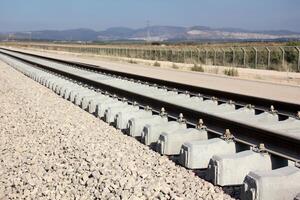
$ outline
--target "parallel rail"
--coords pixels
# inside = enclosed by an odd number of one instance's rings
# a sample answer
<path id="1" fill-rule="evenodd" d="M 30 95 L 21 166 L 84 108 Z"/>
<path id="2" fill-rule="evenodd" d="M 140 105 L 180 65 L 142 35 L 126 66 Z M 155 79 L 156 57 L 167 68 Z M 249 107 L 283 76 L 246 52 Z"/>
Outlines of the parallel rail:
<path id="1" fill-rule="evenodd" d="M 300 109 L 300 104 L 291 103 L 259 97 L 257 97 L 241 94 L 224 91 L 207 88 L 198 86 L 194 86 L 186 84 L 169 81 L 139 75 L 111 70 L 100 66 L 83 63 L 77 62 L 58 59 L 19 51 L 4 48 L 0 48 L 1 49 L 36 57 L 56 62 L 73 66 L 77 66 L 85 69 L 92 70 L 96 72 L 105 73 L 130 79 L 139 80 L 145 83 L 150 84 L 155 84 L 159 86 L 164 86 L 171 89 L 175 88 L 182 92 L 188 91 L 193 94 L 200 94 L 208 98 L 212 97 L 216 97 L 219 102 L 227 102 L 233 100 L 236 105 L 244 106 L 248 104 L 254 105 L 256 110 L 264 111 L 269 109 L 272 104 L 277 110 L 278 108 L 278 113 L 284 116 L 295 116 Z"/>
<path id="2" fill-rule="evenodd" d="M 241 143 L 252 146 L 256 146 L 260 143 L 264 143 L 269 153 L 297 162 L 300 158 L 300 139 L 282 135 L 281 133 L 260 128 L 211 114 L 197 111 L 191 109 L 144 96 L 144 95 L 128 91 L 108 85 L 99 83 L 99 82 L 87 79 L 82 76 L 75 75 L 64 71 L 63 69 L 54 69 L 48 66 L 33 62 L 29 59 L 24 59 L 1 51 L 1 53 L 22 61 L 29 64 L 83 83 L 110 93 L 115 94 L 121 98 L 125 98 L 132 102 L 137 101 L 140 105 L 149 106 L 157 113 L 163 107 L 167 110 L 169 117 L 174 119 L 181 113 L 183 113 L 190 126 L 195 126 L 200 118 L 204 120 L 209 132 L 219 135 L 222 135 L 226 129 L 230 129 L 235 138 L 235 141 Z M 252 104 L 261 109 L 262 110 L 266 110 L 271 104 L 281 109 L 279 111 L 281 115 L 284 115 L 294 113 L 300 109 L 300 105 L 296 104 L 292 104 L 260 98 L 247 96 L 233 93 L 225 92 L 187 85 L 136 75 L 118 72 L 93 65 L 61 60 L 22 52 L 9 50 L 16 53 L 33 56 L 51 61 L 58 62 L 64 64 L 75 66 L 102 73 L 107 73 L 128 78 L 168 87 L 169 88 L 176 88 L 183 92 L 188 91 L 193 94 L 201 93 L 202 94 L 214 96 L 220 99 L 221 102 L 226 102 L 230 99 L 241 105 Z"/>

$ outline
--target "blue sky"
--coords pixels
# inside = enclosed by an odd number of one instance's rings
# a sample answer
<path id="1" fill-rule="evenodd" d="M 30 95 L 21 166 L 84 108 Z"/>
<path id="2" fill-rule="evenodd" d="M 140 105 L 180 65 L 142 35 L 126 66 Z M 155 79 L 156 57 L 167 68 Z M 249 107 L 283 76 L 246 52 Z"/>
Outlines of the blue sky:
<path id="1" fill-rule="evenodd" d="M 151 25 L 162 25 L 185 26 L 202 25 L 214 27 L 228 27 L 241 28 L 253 30 L 269 30 L 286 29 L 300 32 L 300 0 L 0 0 L 0 32 L 13 31 L 22 31 L 52 29 L 90 28 L 96 30 L 103 30 L 110 27 L 123 26 L 134 28 L 145 27 L 148 19 Z"/>

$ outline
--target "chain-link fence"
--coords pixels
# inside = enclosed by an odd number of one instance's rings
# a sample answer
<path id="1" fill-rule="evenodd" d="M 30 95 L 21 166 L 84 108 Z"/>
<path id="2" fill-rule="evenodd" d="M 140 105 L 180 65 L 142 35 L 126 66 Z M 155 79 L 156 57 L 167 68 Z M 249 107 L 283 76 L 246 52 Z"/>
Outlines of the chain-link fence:
<path id="1" fill-rule="evenodd" d="M 78 53 L 84 53 L 107 56 L 111 56 L 142 59 L 161 61 L 167 61 L 177 63 L 183 63 L 224 66 L 260 69 L 264 69 L 281 71 L 300 72 L 300 46 L 279 46 L 239 47 L 179 47 L 171 46 L 173 47 L 164 46 L 166 47 L 158 46 L 112 46 L 104 45 L 100 46 L 78 45 L 64 45 L 30 44 L 23 43 L 14 45 L 19 46 L 49 50 L 64 51 Z"/>

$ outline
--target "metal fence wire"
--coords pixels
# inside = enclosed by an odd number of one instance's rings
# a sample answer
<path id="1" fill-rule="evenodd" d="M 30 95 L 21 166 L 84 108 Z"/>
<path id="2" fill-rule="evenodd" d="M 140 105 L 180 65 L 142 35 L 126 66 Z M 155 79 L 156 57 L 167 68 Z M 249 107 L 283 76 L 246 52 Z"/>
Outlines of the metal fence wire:
<path id="1" fill-rule="evenodd" d="M 279 71 L 300 72 L 300 46 L 282 46 L 236 47 L 179 47 L 157 46 L 159 47 L 151 46 L 118 46 L 108 46 L 71 45 L 58 45 L 36 44 L 22 44 L 24 43 L 15 45 L 31 48 L 37 48 L 47 50 L 66 51 L 68 52 L 92 54 L 106 56 L 112 56 L 150 60 L 157 61 L 167 61 L 175 63 L 183 63 L 205 65 L 225 66 L 234 67 L 274 70 Z"/>

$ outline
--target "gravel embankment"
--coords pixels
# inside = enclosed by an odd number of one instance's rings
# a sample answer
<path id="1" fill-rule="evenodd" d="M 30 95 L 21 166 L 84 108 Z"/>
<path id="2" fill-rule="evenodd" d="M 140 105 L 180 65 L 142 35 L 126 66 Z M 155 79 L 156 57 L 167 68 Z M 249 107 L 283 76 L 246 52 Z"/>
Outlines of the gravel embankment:
<path id="1" fill-rule="evenodd" d="M 176 165 L 165 157 L 159 155 L 134 139 L 123 134 L 119 131 L 70 103 L 62 99 L 46 88 L 26 77 L 0 61 L 0 199 L 18 199 L 22 198 L 37 199 L 176 199 L 229 199 L 231 198 L 220 189 L 194 175 L 194 173 Z"/>

